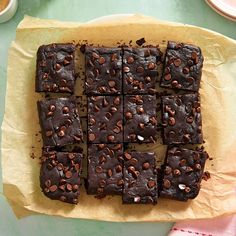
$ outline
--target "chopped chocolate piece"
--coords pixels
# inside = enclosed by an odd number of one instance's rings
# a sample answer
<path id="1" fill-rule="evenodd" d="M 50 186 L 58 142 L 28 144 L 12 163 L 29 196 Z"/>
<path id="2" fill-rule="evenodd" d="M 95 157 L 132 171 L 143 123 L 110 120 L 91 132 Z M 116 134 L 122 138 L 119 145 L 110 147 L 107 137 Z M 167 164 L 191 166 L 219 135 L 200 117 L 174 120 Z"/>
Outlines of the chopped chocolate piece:
<path id="1" fill-rule="evenodd" d="M 38 107 L 39 117 L 43 140 L 44 146 L 48 146 L 52 147 L 57 146 L 63 146 L 63 145 L 79 143 L 83 140 L 83 133 L 81 127 L 80 120 L 78 112 L 76 105 L 76 100 L 73 96 L 69 98 L 62 98 L 48 99 L 42 100 L 37 103 Z"/>
<path id="2" fill-rule="evenodd" d="M 124 97 L 124 142 L 133 142 L 146 143 L 155 142 L 157 134 L 157 126 L 156 103 L 156 97 L 149 95 L 132 95 Z"/>
<path id="3" fill-rule="evenodd" d="M 86 94 L 92 95 L 111 94 L 121 94 L 122 86 L 122 52 L 120 48 L 102 48 L 86 47 L 85 54 L 86 81 Z"/>
<path id="4" fill-rule="evenodd" d="M 58 200 L 69 203 L 76 204 L 78 203 L 79 189 L 82 154 L 78 153 L 59 152 L 53 151 L 48 152 L 43 152 L 41 169 L 40 172 L 40 185 L 43 192 L 47 197 L 54 200 Z"/>
<path id="5" fill-rule="evenodd" d="M 163 87 L 167 87 L 177 89 L 187 90 L 194 91 L 198 91 L 199 89 L 202 72 L 203 62 L 204 59 L 202 55 L 201 50 L 199 47 L 193 45 L 180 43 L 170 42 L 169 40 L 167 47 L 167 49 L 165 58 L 165 62 L 163 74 L 160 85 Z"/>
<path id="6" fill-rule="evenodd" d="M 202 127 L 202 122 L 200 104 L 200 99 L 199 94 L 192 93 L 192 94 L 177 95 L 163 96 L 162 99 L 162 117 L 164 129 L 163 132 L 163 140 L 164 144 L 188 144 L 186 143 L 195 144 L 199 144 L 203 142 Z"/>
<path id="7" fill-rule="evenodd" d="M 123 100 L 122 96 L 93 96 L 88 98 L 88 142 L 93 143 L 116 143 L 123 142 Z"/>
<path id="8" fill-rule="evenodd" d="M 70 44 L 55 44 L 43 45 L 39 47 L 37 54 L 36 84 L 35 87 L 36 92 L 37 92 L 72 93 L 74 92 L 75 80 L 75 72 L 74 57 L 75 45 L 68 43 Z"/>
<path id="9" fill-rule="evenodd" d="M 123 176 L 122 172 L 123 168 L 123 156 L 122 158 L 123 150 L 123 144 L 88 144 L 88 171 L 87 190 L 88 194 L 105 195 L 122 194 L 123 184 Z"/>
<path id="10" fill-rule="evenodd" d="M 158 74 L 157 69 L 157 63 L 161 61 L 161 53 L 159 48 L 148 48 L 124 48 L 123 65 L 123 90 L 124 94 L 155 94 L 155 86 Z"/>
<path id="11" fill-rule="evenodd" d="M 160 196 L 168 198 L 172 198 L 177 200 L 184 201 L 195 198 L 198 194 L 200 189 L 200 185 L 204 169 L 205 162 L 208 156 L 208 154 L 204 151 L 196 151 L 188 149 L 181 148 L 175 147 L 167 149 L 167 153 L 165 163 L 162 167 L 163 177 L 162 188 L 161 186 Z"/>
<path id="12" fill-rule="evenodd" d="M 123 176 L 124 180 L 123 199 L 123 203 L 150 203 L 154 204 L 157 203 L 158 194 L 157 185 L 157 176 L 155 168 L 155 154 L 151 152 L 130 152 L 124 154 L 124 163 Z"/>
<path id="13" fill-rule="evenodd" d="M 136 44 L 139 46 L 141 46 L 146 42 L 145 39 L 146 38 L 141 38 L 138 40 L 136 40 Z"/>

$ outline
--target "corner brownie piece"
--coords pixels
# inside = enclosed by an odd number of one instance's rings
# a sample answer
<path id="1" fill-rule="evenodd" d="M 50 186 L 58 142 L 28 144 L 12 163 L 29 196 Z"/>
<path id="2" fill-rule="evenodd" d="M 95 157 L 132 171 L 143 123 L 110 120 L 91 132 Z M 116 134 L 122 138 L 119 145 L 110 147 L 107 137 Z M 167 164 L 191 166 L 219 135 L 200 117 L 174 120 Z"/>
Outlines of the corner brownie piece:
<path id="1" fill-rule="evenodd" d="M 162 108 L 163 132 L 163 140 L 164 144 L 199 144 L 203 142 L 202 127 L 202 123 L 200 103 L 200 98 L 199 94 L 192 93 L 192 94 L 177 95 L 163 96 L 162 99 Z"/>
<path id="2" fill-rule="evenodd" d="M 36 82 L 35 87 L 36 92 L 48 92 L 73 93 L 75 84 L 75 70 L 74 59 L 75 45 L 68 43 L 70 44 L 55 44 L 43 45 L 39 47 L 37 54 Z"/>
<path id="3" fill-rule="evenodd" d="M 124 48 L 123 65 L 123 90 L 124 94 L 155 94 L 155 86 L 157 79 L 158 74 L 157 69 L 157 63 L 161 63 L 161 53 L 159 49 L 154 47 L 147 48 Z"/>
<path id="4" fill-rule="evenodd" d="M 122 52 L 120 48 L 86 47 L 85 50 L 85 59 L 86 81 L 86 94 L 92 95 L 111 94 L 121 94 L 122 86 Z"/>
<path id="5" fill-rule="evenodd" d="M 160 196 L 163 197 L 170 198 L 182 201 L 186 201 L 194 198 L 198 195 L 200 189 L 200 185 L 204 169 L 205 162 L 208 157 L 207 153 L 201 149 L 196 150 L 196 151 L 184 148 L 172 147 L 167 150 L 167 153 L 165 163 L 162 168 L 163 174 L 163 178 L 162 187 L 160 192 Z"/>
<path id="6" fill-rule="evenodd" d="M 88 98 L 88 142 L 93 143 L 118 143 L 123 142 L 123 100 L 122 96 L 93 96 Z"/>
<path id="7" fill-rule="evenodd" d="M 156 96 L 148 95 L 128 95 L 124 97 L 124 142 L 131 142 L 148 143 L 156 141 L 157 131 L 157 114 L 156 109 L 157 105 Z"/>
<path id="8" fill-rule="evenodd" d="M 118 194 L 118 195 L 122 194 L 123 184 L 123 176 L 122 172 L 123 166 L 123 144 L 88 144 L 88 165 L 87 194 L 97 194 L 98 196 L 105 195 L 114 195 Z"/>
<path id="9" fill-rule="evenodd" d="M 167 47 L 165 59 L 164 72 L 161 81 L 160 86 L 164 87 L 194 91 L 198 91 L 199 89 L 202 72 L 203 62 L 204 59 L 202 55 L 201 50 L 199 47 L 193 45 L 173 42 L 169 41 Z"/>
<path id="10" fill-rule="evenodd" d="M 69 98 L 62 98 L 48 99 L 42 100 L 37 102 L 38 108 L 39 117 L 43 140 L 44 146 L 54 147 L 55 146 L 63 146 L 63 145 L 79 143 L 83 140 L 83 133 L 81 127 L 80 120 L 78 112 L 76 105 L 76 100 L 74 96 Z"/>
<path id="11" fill-rule="evenodd" d="M 80 180 L 80 174 L 81 168 L 82 154 L 78 153 L 59 152 L 53 151 L 44 151 L 41 159 L 42 163 L 40 173 L 40 185 L 43 192 L 48 198 L 74 204 L 78 203 L 79 190 Z"/>
<path id="12" fill-rule="evenodd" d="M 157 183 L 157 175 L 155 167 L 155 154 L 151 152 L 125 152 L 124 155 L 124 167 L 123 171 L 124 179 L 123 199 L 123 203 L 149 203 L 156 204 L 158 196 Z"/>

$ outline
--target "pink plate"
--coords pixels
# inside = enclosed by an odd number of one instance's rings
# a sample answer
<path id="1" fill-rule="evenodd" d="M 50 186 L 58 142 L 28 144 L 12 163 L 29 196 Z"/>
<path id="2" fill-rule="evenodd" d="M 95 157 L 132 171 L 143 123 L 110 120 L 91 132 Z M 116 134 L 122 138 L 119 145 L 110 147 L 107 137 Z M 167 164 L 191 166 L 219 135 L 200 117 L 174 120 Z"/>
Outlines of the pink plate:
<path id="1" fill-rule="evenodd" d="M 236 0 L 206 0 L 207 4 L 211 7 L 218 13 L 223 16 L 231 20 L 236 21 Z"/>

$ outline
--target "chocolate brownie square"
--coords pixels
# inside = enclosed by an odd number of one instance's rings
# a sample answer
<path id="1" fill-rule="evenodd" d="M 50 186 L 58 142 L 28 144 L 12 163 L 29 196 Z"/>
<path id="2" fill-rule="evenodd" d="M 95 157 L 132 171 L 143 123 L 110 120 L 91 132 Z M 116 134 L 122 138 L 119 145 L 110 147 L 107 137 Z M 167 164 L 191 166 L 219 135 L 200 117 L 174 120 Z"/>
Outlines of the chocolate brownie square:
<path id="1" fill-rule="evenodd" d="M 201 149 L 196 150 L 192 150 L 183 148 L 175 147 L 167 149 L 167 153 L 165 163 L 162 168 L 163 174 L 163 179 L 160 194 L 161 197 L 170 198 L 182 201 L 186 201 L 194 198 L 198 195 L 200 189 L 200 185 L 204 169 L 205 162 L 208 157 L 207 153 Z"/>
<path id="2" fill-rule="evenodd" d="M 200 99 L 199 94 L 195 93 L 179 95 L 162 96 L 162 109 L 163 131 L 163 140 L 164 144 L 199 144 L 203 142 L 202 127 L 202 121 L 200 103 Z"/>
<path id="3" fill-rule="evenodd" d="M 36 82 L 35 87 L 36 92 L 50 92 L 59 93 L 57 92 L 64 93 L 73 93 L 75 84 L 75 69 L 74 58 L 75 46 L 70 43 L 66 44 L 55 44 L 43 45 L 39 47 L 37 54 Z"/>
<path id="4" fill-rule="evenodd" d="M 202 55 L 201 50 L 199 47 L 193 45 L 168 41 L 167 50 L 166 52 L 164 70 L 162 78 L 160 84 L 163 87 L 178 89 L 194 91 L 198 91 L 199 89 L 202 72 L 203 63 L 204 59 Z"/>
<path id="5" fill-rule="evenodd" d="M 124 142 L 130 142 L 137 143 L 135 142 L 144 143 L 156 142 L 157 130 L 157 114 L 156 109 L 157 105 L 156 96 L 148 95 L 128 95 L 124 97 Z"/>
<path id="6" fill-rule="evenodd" d="M 122 172 L 123 166 L 123 144 L 88 144 L 88 169 L 87 190 L 88 194 L 95 194 L 99 196 L 104 195 L 121 195 L 123 187 L 123 176 Z"/>
<path id="7" fill-rule="evenodd" d="M 123 96 L 93 96 L 88 98 L 88 142 L 93 143 L 118 143 L 123 142 Z"/>
<path id="8" fill-rule="evenodd" d="M 85 47 L 85 59 L 86 81 L 86 94 L 93 95 L 102 95 L 107 94 L 105 95 L 116 94 L 121 94 L 122 88 L 122 50 L 119 48 L 114 48 L 92 47 Z"/>
<path id="9" fill-rule="evenodd" d="M 124 180 L 123 199 L 123 203 L 129 203 L 127 204 L 136 203 L 149 203 L 156 204 L 158 196 L 157 181 L 157 176 L 155 166 L 155 154 L 151 152 L 124 152 L 124 163 L 123 176 Z"/>
<path id="10" fill-rule="evenodd" d="M 40 173 L 40 185 L 43 192 L 48 198 L 74 204 L 77 204 L 78 200 L 79 193 L 80 177 L 81 168 L 82 154 L 80 153 L 58 152 L 54 151 L 44 151 L 41 160 L 42 161 Z"/>
<path id="11" fill-rule="evenodd" d="M 79 116 L 75 97 L 68 98 L 60 98 L 48 99 L 42 100 L 37 102 L 38 108 L 39 118 L 43 140 L 44 147 L 45 146 L 53 147 L 58 146 L 63 146 L 69 144 L 73 144 L 81 142 L 83 138 L 83 134 L 82 130 Z"/>
<path id="12" fill-rule="evenodd" d="M 157 64 L 161 62 L 161 53 L 159 49 L 154 47 L 150 47 L 146 48 L 124 48 L 123 65 L 123 90 L 124 94 L 155 94 L 156 91 L 155 88 L 156 83 L 158 74 L 157 69 Z"/>

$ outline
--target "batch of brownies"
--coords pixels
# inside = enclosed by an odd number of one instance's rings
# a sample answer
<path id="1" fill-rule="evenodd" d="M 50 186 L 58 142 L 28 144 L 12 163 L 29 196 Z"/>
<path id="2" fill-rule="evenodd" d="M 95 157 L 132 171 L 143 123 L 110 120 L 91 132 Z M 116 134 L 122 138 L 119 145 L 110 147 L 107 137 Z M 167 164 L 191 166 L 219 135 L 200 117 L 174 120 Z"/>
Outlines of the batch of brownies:
<path id="1" fill-rule="evenodd" d="M 83 136 L 76 97 L 74 91 L 76 78 L 74 57 L 76 48 L 73 44 L 53 44 L 40 46 L 37 53 L 36 86 L 36 92 L 58 93 L 67 95 L 59 98 L 48 98 L 38 102 L 38 111 L 44 148 L 41 160 L 40 183 L 43 193 L 49 198 L 75 204 L 78 202 L 83 153 L 63 151 L 59 148 L 87 141 L 87 178 L 84 184 L 88 194 L 92 194 L 99 198 L 108 195 L 121 195 L 124 203 L 157 203 L 158 196 L 184 201 L 195 198 L 199 193 L 205 162 L 208 157 L 207 153 L 201 148 L 190 149 L 183 145 L 190 144 L 199 144 L 203 142 L 200 98 L 198 92 L 202 73 L 203 59 L 200 48 L 196 46 L 182 43 L 168 42 L 161 79 L 159 86 L 173 90 L 174 94 L 161 97 L 161 104 L 162 120 L 157 119 L 157 106 L 156 89 L 158 74 L 157 68 L 162 62 L 162 54 L 159 48 L 150 46 L 137 48 L 129 47 L 111 48 L 86 46 L 83 52 L 85 56 L 85 93 L 87 97 L 88 112 L 87 117 L 87 140 Z M 168 145 L 165 161 L 160 170 L 156 168 L 155 153 L 151 152 L 130 151 L 126 149 L 128 143 L 155 143 L 157 139 L 158 125 L 161 121 L 162 125 L 162 134 L 163 144 Z"/>

